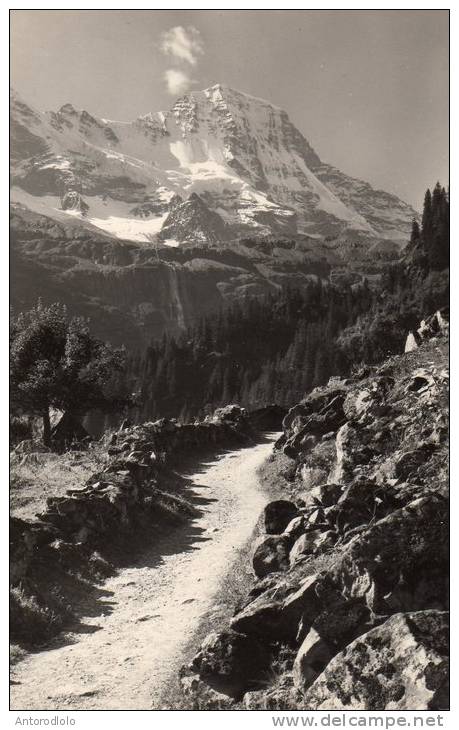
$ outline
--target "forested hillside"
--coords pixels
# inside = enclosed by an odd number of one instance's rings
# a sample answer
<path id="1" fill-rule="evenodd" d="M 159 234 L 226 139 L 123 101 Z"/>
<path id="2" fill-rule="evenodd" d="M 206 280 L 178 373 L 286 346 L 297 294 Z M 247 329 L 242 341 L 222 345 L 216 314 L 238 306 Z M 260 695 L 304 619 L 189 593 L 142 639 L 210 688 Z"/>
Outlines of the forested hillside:
<path id="1" fill-rule="evenodd" d="M 135 418 L 140 421 L 165 416 L 186 420 L 209 412 L 219 405 L 235 402 L 252 409 L 272 402 L 288 407 L 311 389 L 326 382 L 330 376 L 346 374 L 361 363 L 374 363 L 401 350 L 408 330 L 416 326 L 422 316 L 446 305 L 449 299 L 448 254 L 449 220 L 449 200 L 444 188 L 437 183 L 432 194 L 426 193 L 421 227 L 414 219 L 411 241 L 403 258 L 384 270 L 378 289 L 370 289 L 366 281 L 360 285 L 325 285 L 319 280 L 303 290 L 286 290 L 255 299 L 245 298 L 217 315 L 209 315 L 177 337 L 165 335 L 162 340 L 152 342 L 145 352 L 130 359 L 129 372 L 138 405 Z"/>
<path id="2" fill-rule="evenodd" d="M 153 342 L 143 356 L 132 360 L 131 373 L 137 385 L 137 399 L 140 405 L 139 421 L 157 416 L 178 416 L 185 420 L 226 403 L 237 402 L 248 408 L 272 402 L 284 405 L 344 367 L 341 354 L 334 346 L 335 336 L 369 306 L 373 295 L 366 286 L 354 291 L 350 288 L 324 287 L 319 281 L 302 291 L 288 290 L 259 299 L 245 299 L 215 316 L 210 316 L 178 337 L 166 336 L 160 341 Z"/>

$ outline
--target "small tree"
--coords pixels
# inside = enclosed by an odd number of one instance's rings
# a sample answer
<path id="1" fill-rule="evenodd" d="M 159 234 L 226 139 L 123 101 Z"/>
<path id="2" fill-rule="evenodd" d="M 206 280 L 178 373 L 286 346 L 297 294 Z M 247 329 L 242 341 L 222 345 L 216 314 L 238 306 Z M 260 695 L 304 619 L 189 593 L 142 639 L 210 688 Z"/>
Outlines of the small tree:
<path id="1" fill-rule="evenodd" d="M 115 350 L 91 335 L 86 320 L 75 317 L 69 320 L 65 306 L 56 303 L 46 307 L 40 301 L 34 308 L 11 319 L 10 391 L 12 408 L 18 412 L 40 416 L 43 422 L 43 442 L 49 447 L 51 442 L 50 408 L 57 408 L 79 419 L 89 410 L 96 408 L 106 411 L 112 411 L 129 404 L 129 400 L 124 375 L 125 359 L 123 350 Z"/>

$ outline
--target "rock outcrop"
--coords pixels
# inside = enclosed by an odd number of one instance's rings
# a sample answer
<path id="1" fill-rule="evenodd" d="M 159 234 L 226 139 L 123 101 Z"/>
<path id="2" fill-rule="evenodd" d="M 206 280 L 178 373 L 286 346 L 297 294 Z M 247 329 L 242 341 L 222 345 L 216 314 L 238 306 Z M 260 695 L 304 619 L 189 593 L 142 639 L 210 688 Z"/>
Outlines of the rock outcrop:
<path id="1" fill-rule="evenodd" d="M 447 319 L 437 314 L 425 322 L 419 347 L 345 380 L 333 378 L 328 385 L 315 390 L 284 417 L 284 432 L 276 447 L 293 461 L 296 476 L 287 499 L 268 504 L 262 522 L 266 534 L 260 537 L 253 553 L 254 587 L 237 607 L 230 629 L 271 649 L 271 666 L 279 666 L 279 654 L 285 650 L 289 657 L 274 687 L 265 673 L 259 673 L 260 688 L 252 690 L 253 678 L 231 699 L 246 709 L 319 709 L 412 710 L 447 709 L 448 705 L 448 447 Z M 195 687 L 204 687 L 210 678 L 197 671 Z"/>

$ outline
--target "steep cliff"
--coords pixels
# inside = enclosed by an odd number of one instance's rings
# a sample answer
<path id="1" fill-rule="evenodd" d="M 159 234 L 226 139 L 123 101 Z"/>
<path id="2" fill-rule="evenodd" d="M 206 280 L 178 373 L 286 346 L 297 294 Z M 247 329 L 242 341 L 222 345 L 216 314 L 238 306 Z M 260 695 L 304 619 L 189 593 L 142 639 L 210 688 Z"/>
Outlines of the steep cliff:
<path id="1" fill-rule="evenodd" d="M 328 279 L 330 264 L 305 241 L 298 242 L 280 241 L 275 244 L 240 242 L 215 246 L 186 244 L 179 248 L 145 246 L 116 240 L 95 229 L 83 229 L 72 219 L 59 221 L 13 205 L 11 222 L 12 304 L 18 310 L 29 309 L 41 297 L 44 302 L 60 301 L 68 306 L 69 313 L 91 317 L 91 326 L 95 334 L 116 344 L 124 344 L 131 349 L 141 348 L 165 331 L 176 332 L 197 321 L 205 313 L 215 310 L 236 299 L 264 294 L 282 287 L 302 287 L 312 279 Z M 178 226 L 177 217 L 171 225 Z"/>

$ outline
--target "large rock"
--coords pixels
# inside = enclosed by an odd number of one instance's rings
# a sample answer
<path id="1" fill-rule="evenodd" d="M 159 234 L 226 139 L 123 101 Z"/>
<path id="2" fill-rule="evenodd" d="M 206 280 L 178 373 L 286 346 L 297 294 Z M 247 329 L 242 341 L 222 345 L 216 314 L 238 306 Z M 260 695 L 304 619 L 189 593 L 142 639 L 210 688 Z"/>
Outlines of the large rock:
<path id="1" fill-rule="evenodd" d="M 324 435 L 335 431 L 344 423 L 346 419 L 343 409 L 343 404 L 346 392 L 343 388 L 331 388 L 327 387 L 315 389 L 302 403 L 293 407 L 287 414 L 283 422 L 283 426 L 285 433 L 285 438 L 282 443 L 285 455 L 295 458 L 310 451 L 318 440 Z"/>
<path id="2" fill-rule="evenodd" d="M 350 422 L 346 422 L 339 430 L 336 437 L 336 463 L 331 475 L 331 480 L 340 484 L 346 483 L 353 475 L 353 468 L 357 462 L 356 455 L 357 451 L 360 446 L 360 442 L 357 430 L 352 426 Z"/>
<path id="3" fill-rule="evenodd" d="M 412 481 L 416 478 L 416 474 L 419 467 L 429 460 L 432 453 L 433 447 L 431 446 L 426 446 L 404 452 L 395 462 L 395 474 L 398 479 L 405 481 Z"/>
<path id="4" fill-rule="evenodd" d="M 295 542 L 290 552 L 290 563 L 293 564 L 302 558 L 309 555 L 316 555 L 329 549 L 333 546 L 336 538 L 336 533 L 330 531 L 314 530 L 301 535 Z"/>
<path id="5" fill-rule="evenodd" d="M 181 690 L 190 705 L 190 709 L 197 711 L 202 710 L 231 710 L 234 706 L 235 700 L 232 696 L 213 688 L 206 682 L 201 680 L 198 674 L 186 668 L 182 668 L 181 672 L 180 681 Z M 176 709 L 173 706 L 164 709 Z"/>
<path id="6" fill-rule="evenodd" d="M 270 535 L 263 536 L 256 542 L 252 558 L 252 563 L 255 574 L 258 578 L 263 578 L 271 573 L 288 570 L 289 564 L 289 550 L 291 541 L 288 535 Z"/>
<path id="7" fill-rule="evenodd" d="M 307 506 L 319 505 L 323 507 L 328 507 L 333 505 L 337 502 L 341 495 L 344 487 L 340 484 L 328 483 L 323 483 L 301 494 L 302 502 Z"/>
<path id="8" fill-rule="evenodd" d="M 238 697 L 254 683 L 267 668 L 269 664 L 270 653 L 267 645 L 253 637 L 249 637 L 231 630 L 210 633 L 202 644 L 199 651 L 192 661 L 190 668 L 198 674 L 200 678 L 210 682 L 219 693 L 223 693 L 231 697 Z"/>
<path id="9" fill-rule="evenodd" d="M 306 519 L 304 515 L 299 515 L 291 520 L 285 530 L 283 534 L 289 537 L 290 540 L 295 541 L 301 535 L 305 532 L 306 523 Z"/>
<path id="10" fill-rule="evenodd" d="M 433 494 L 415 500 L 368 527 L 350 541 L 329 573 L 329 578 L 346 599 L 364 597 L 370 609 L 376 614 L 382 615 L 396 612 L 431 608 L 442 609 L 447 607 L 447 595 L 446 578 L 448 574 L 449 545 L 448 540 L 448 504 L 446 499 Z"/>
<path id="11" fill-rule="evenodd" d="M 300 621 L 309 628 L 321 609 L 321 594 L 323 590 L 323 576 L 315 574 L 305 577 L 299 584 L 287 581 L 283 584 L 275 585 L 253 600 L 234 616 L 231 622 L 231 627 L 236 631 L 274 641 L 280 640 L 293 641 L 297 635 Z"/>
<path id="12" fill-rule="evenodd" d="M 275 535 L 283 532 L 294 517 L 298 516 L 298 509 L 294 503 L 290 501 L 281 499 L 268 503 L 264 509 L 263 518 L 265 531 L 266 533 Z"/>
<path id="13" fill-rule="evenodd" d="M 433 610 L 394 615 L 380 626 L 359 637 L 333 658 L 304 696 L 304 706 L 311 710 L 371 710 L 376 711 L 393 710 L 447 710 L 449 706 L 448 668 L 449 640 L 448 633 L 449 617 L 447 613 Z"/>
<path id="14" fill-rule="evenodd" d="M 323 638 L 319 635 L 315 629 L 311 628 L 301 645 L 295 660 L 293 670 L 293 674 L 295 686 L 303 690 L 307 689 L 319 675 L 333 656 L 332 649 Z"/>

